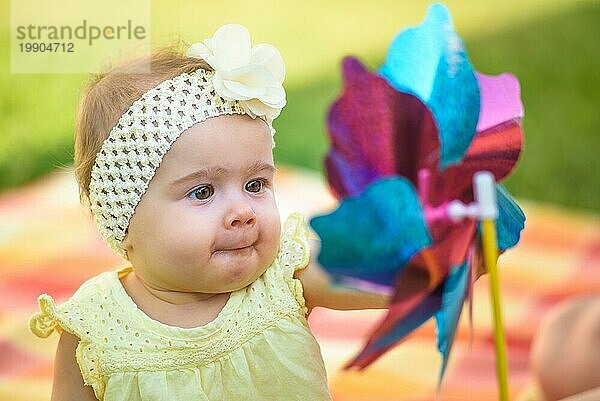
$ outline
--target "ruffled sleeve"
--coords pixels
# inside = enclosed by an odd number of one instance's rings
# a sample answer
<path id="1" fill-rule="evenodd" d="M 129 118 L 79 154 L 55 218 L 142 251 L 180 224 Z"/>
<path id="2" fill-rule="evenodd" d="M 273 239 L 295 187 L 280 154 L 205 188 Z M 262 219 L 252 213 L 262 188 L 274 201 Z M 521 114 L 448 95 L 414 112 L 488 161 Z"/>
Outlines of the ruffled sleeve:
<path id="1" fill-rule="evenodd" d="M 97 330 L 94 326 L 94 316 L 90 309 L 81 304 L 85 299 L 89 300 L 88 285 L 83 285 L 69 300 L 58 306 L 50 295 L 43 294 L 38 297 L 38 302 L 40 310 L 31 317 L 29 322 L 32 333 L 41 338 L 47 338 L 55 331 L 60 334 L 64 331 L 69 332 L 79 338 L 79 343 L 76 349 L 76 358 L 86 385 L 91 385 L 98 399 L 102 399 L 104 387 L 101 377 L 98 350 L 94 345 L 93 339 L 97 336 Z"/>
<path id="2" fill-rule="evenodd" d="M 47 338 L 55 331 L 60 334 L 65 331 L 77 336 L 82 340 L 87 340 L 90 334 L 90 330 L 86 326 L 87 320 L 82 317 L 78 308 L 69 301 L 59 306 L 56 305 L 54 299 L 49 295 L 43 294 L 38 297 L 38 302 L 40 311 L 34 314 L 30 319 L 30 330 L 37 336 L 41 338 Z"/>
<path id="3" fill-rule="evenodd" d="M 281 238 L 281 243 L 278 258 L 279 265 L 285 280 L 297 301 L 302 308 L 303 313 L 306 315 L 308 311 L 305 305 L 305 300 L 303 294 L 303 288 L 300 280 L 294 278 L 294 273 L 298 270 L 305 268 L 308 264 L 310 260 L 310 246 L 309 242 L 310 232 L 306 223 L 303 217 L 300 213 L 293 213 L 288 217 L 283 226 Z"/>
<path id="4" fill-rule="evenodd" d="M 43 294 L 38 297 L 38 303 L 40 311 L 34 314 L 30 319 L 30 329 L 35 335 L 41 338 L 48 338 L 55 330 L 60 334 L 63 329 L 60 323 L 62 319 L 59 319 L 55 303 L 52 297 L 46 294 Z"/>

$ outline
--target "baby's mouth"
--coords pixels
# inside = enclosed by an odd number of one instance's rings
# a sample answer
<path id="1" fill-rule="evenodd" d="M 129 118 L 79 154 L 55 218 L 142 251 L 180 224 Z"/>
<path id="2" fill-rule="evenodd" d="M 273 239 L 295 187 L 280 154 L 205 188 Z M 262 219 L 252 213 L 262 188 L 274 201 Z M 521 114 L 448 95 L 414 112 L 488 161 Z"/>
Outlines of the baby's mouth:
<path id="1" fill-rule="evenodd" d="M 252 243 L 251 245 L 239 247 L 233 248 L 223 249 L 223 251 L 238 251 L 247 249 L 253 246 Z"/>
<path id="2" fill-rule="evenodd" d="M 224 249 L 215 251 L 212 256 L 219 258 L 220 257 L 247 257 L 251 255 L 254 251 L 254 246 L 250 245 L 245 247 Z"/>
<path id="3" fill-rule="evenodd" d="M 223 253 L 228 253 L 228 252 L 232 253 L 248 251 L 255 247 L 257 241 L 253 241 L 255 242 L 248 243 L 236 244 L 228 246 L 227 246 L 217 249 L 213 252 L 214 254 Z"/>

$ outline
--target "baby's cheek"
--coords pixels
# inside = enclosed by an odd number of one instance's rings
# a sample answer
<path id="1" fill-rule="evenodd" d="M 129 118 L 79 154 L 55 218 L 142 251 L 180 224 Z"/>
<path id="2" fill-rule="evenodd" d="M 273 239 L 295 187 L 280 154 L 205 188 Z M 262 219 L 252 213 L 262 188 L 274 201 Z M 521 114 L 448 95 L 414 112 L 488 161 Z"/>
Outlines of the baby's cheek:
<path id="1" fill-rule="evenodd" d="M 269 231 L 267 235 L 268 239 L 267 241 L 269 250 L 268 248 L 269 257 L 273 260 L 276 256 L 279 249 L 281 236 L 281 226 L 278 214 L 273 220 L 269 228 Z"/>
<path id="2" fill-rule="evenodd" d="M 274 261 L 277 256 L 280 244 L 280 237 L 278 236 L 274 236 L 272 240 L 270 241 L 268 249 L 265 256 L 265 261 L 267 265 L 269 265 Z"/>
<path id="3" fill-rule="evenodd" d="M 197 238 L 189 237 L 174 236 L 170 238 L 165 238 L 161 245 L 154 250 L 161 253 L 160 258 L 162 259 L 164 266 L 168 266 L 172 269 L 175 269 L 181 273 L 181 277 L 189 277 L 195 280 L 199 276 L 201 276 L 210 258 L 210 252 L 208 246 Z"/>

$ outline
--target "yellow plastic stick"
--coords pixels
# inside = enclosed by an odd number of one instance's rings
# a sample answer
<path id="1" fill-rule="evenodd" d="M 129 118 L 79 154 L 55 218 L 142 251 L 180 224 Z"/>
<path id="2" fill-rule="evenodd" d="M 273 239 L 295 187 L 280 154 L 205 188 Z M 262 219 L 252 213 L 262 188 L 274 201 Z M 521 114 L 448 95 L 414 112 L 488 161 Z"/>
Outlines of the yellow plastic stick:
<path id="1" fill-rule="evenodd" d="M 500 401 L 508 401 L 507 356 L 501 307 L 499 281 L 498 273 L 496 263 L 498 255 L 495 221 L 490 219 L 481 220 L 484 262 L 489 275 L 494 322 L 494 337 L 496 357 L 496 367 L 498 382 Z"/>

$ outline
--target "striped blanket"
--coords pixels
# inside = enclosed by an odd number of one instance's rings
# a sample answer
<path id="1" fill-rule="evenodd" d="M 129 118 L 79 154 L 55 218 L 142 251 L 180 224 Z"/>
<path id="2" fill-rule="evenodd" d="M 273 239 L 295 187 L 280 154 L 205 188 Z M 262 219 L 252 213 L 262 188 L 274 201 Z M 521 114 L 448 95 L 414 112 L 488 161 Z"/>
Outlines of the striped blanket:
<path id="1" fill-rule="evenodd" d="M 38 340 L 28 330 L 28 318 L 36 308 L 36 297 L 45 291 L 60 301 L 69 297 L 84 280 L 102 271 L 119 268 L 124 264 L 103 242 L 80 203 L 72 171 L 60 171 L 26 187 L 0 194 L 0 400 L 23 401 L 48 400 L 51 389 L 53 358 L 58 336 L 54 335 L 48 340 Z M 525 401 L 540 400 L 529 367 L 529 352 L 532 338 L 541 319 L 549 308 L 564 299 L 590 293 L 600 293 L 600 218 L 596 215 L 521 201 L 527 220 L 520 245 L 501 256 L 499 263 L 509 359 L 509 376 L 511 399 Z M 310 324 L 320 343 L 328 371 L 331 393 L 336 401 L 428 401 L 436 398 L 436 383 L 440 360 L 436 351 L 434 325 L 428 323 L 365 371 L 343 371 L 339 368 L 358 351 L 365 336 L 382 315 L 383 311 L 362 311 L 340 312 L 316 308 L 310 316 Z M 497 399 L 488 283 L 485 276 L 475 284 L 472 329 L 466 313 L 462 317 L 447 373 L 437 400 L 484 401 Z M 334 204 L 318 174 L 283 168 L 278 173 L 276 182 L 279 206 L 282 216 L 297 209 L 308 216 L 329 210 Z"/>

